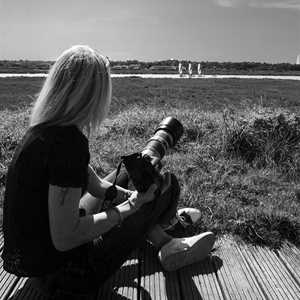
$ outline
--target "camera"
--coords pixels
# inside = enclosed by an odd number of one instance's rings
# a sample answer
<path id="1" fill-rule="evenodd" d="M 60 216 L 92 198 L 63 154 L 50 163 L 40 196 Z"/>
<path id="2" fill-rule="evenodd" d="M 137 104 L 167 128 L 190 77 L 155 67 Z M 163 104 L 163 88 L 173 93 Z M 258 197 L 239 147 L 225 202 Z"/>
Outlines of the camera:
<path id="1" fill-rule="evenodd" d="M 150 185 L 154 183 L 158 186 L 157 195 L 158 196 L 160 192 L 160 186 L 162 182 L 162 178 L 159 172 L 159 165 L 167 150 L 175 146 L 175 145 L 183 134 L 183 126 L 178 120 L 173 117 L 167 117 L 159 124 L 152 137 L 147 142 L 145 147 L 139 152 L 127 155 L 121 157 L 121 161 L 116 171 L 114 171 L 104 178 L 104 180 L 114 183 L 107 191 L 105 198 L 108 200 L 112 200 L 116 197 L 117 193 L 115 185 L 127 186 L 130 179 L 138 193 L 139 192 L 146 192 Z M 121 172 L 121 167 L 123 163 L 127 172 Z"/>
<path id="2" fill-rule="evenodd" d="M 141 153 L 144 156 L 148 156 L 151 158 L 151 162 L 154 166 L 159 163 L 164 156 L 168 149 L 174 147 L 182 135 L 183 133 L 183 126 L 178 120 L 173 117 L 167 117 L 160 123 L 158 127 L 155 131 L 154 136 L 149 139 Z"/>

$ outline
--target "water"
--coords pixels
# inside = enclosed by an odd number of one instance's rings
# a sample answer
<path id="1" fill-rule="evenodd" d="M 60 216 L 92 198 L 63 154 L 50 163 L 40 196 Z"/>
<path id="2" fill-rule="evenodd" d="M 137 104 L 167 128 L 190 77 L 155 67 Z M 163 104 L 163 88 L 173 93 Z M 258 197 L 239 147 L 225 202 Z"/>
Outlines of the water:
<path id="1" fill-rule="evenodd" d="M 111 78 L 125 78 L 129 77 L 150 78 L 157 78 L 157 79 L 161 78 L 180 79 L 178 78 L 184 79 L 208 79 L 212 78 L 221 79 L 235 78 L 244 79 L 268 79 L 291 80 L 300 80 L 300 76 L 284 76 L 262 75 L 200 75 L 202 76 L 195 75 L 191 78 L 187 74 L 181 77 L 177 74 L 111 74 Z M 25 77 L 29 78 L 30 77 L 45 77 L 48 75 L 45 73 L 35 73 L 37 74 L 29 73 L 21 73 L 17 74 L 9 73 L 0 73 L 0 78 L 8 78 Z"/>

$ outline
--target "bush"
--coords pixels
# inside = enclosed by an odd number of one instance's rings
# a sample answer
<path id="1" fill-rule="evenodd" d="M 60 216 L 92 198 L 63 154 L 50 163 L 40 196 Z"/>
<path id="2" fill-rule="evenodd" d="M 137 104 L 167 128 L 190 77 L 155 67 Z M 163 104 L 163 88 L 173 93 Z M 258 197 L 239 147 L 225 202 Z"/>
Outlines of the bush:
<path id="1" fill-rule="evenodd" d="M 270 246 L 272 248 L 277 249 L 281 247 L 283 240 L 288 240 L 296 245 L 300 245 L 300 226 L 299 222 L 295 219 L 283 214 L 265 212 L 263 211 L 253 215 L 249 216 L 246 220 L 237 222 L 233 225 L 232 232 L 236 233 L 244 240 L 253 243 L 253 244 L 266 245 Z"/>
<path id="2" fill-rule="evenodd" d="M 274 167 L 287 177 L 287 179 L 294 179 L 296 180 L 300 178 L 300 117 L 281 111 L 280 113 L 263 111 L 258 114 L 254 112 L 247 116 L 239 116 L 235 111 L 224 111 L 223 115 L 224 127 L 223 139 L 224 143 L 223 148 L 225 156 L 232 158 L 240 158 L 255 167 L 260 168 Z"/>

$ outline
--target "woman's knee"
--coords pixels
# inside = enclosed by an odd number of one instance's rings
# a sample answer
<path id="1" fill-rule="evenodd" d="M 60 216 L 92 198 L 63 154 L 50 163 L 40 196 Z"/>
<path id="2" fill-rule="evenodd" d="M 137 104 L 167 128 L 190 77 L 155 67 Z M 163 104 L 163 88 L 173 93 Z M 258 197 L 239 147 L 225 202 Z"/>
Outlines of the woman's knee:
<path id="1" fill-rule="evenodd" d="M 160 195 L 158 199 L 156 199 L 156 214 L 154 215 L 158 216 L 166 214 L 172 214 L 172 213 L 176 214 L 177 206 L 180 193 L 180 186 L 177 177 L 172 173 L 170 173 L 170 183 L 167 189 Z"/>
<path id="2" fill-rule="evenodd" d="M 167 201 L 174 202 L 174 200 L 177 204 L 180 194 L 180 186 L 177 178 L 175 174 L 171 173 L 168 173 L 170 174 L 166 176 L 170 176 L 170 183 L 166 190 L 164 192 L 160 197 L 167 199 L 165 200 Z"/>
<path id="3" fill-rule="evenodd" d="M 178 201 L 180 193 L 180 186 L 178 181 L 176 177 L 173 173 L 170 173 L 170 184 L 166 190 L 159 197 L 152 201 L 144 205 L 134 214 L 130 216 L 124 220 L 124 227 L 126 227 L 128 232 L 136 231 L 135 232 L 137 235 L 139 231 L 145 232 L 145 229 L 157 224 L 163 219 L 169 219 L 175 216 L 177 211 Z M 131 228 L 131 230 L 128 229 Z"/>
<path id="4" fill-rule="evenodd" d="M 177 178 L 175 174 L 171 173 L 170 172 L 171 180 L 170 188 L 174 198 L 179 198 L 180 192 L 180 186 Z"/>

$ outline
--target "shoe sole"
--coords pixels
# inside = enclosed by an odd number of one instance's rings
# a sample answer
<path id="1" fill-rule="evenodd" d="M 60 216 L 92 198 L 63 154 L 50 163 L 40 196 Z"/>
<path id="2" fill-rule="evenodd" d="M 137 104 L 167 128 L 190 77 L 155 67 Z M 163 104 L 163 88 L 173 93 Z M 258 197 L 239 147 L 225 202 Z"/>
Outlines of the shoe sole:
<path id="1" fill-rule="evenodd" d="M 211 232 L 206 232 L 208 233 L 203 233 L 201 237 L 189 250 L 185 251 L 178 252 L 166 257 L 162 263 L 162 267 L 167 271 L 171 272 L 181 268 L 203 260 L 209 255 L 213 247 L 215 240 L 215 235 Z"/>

